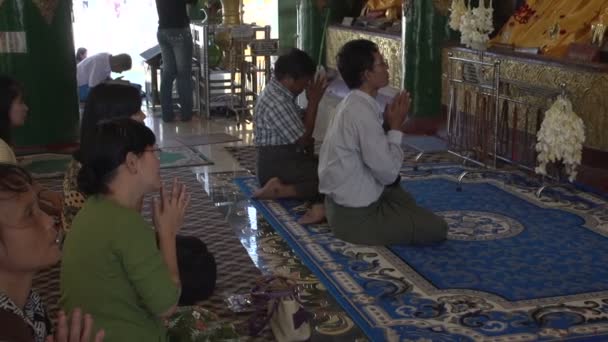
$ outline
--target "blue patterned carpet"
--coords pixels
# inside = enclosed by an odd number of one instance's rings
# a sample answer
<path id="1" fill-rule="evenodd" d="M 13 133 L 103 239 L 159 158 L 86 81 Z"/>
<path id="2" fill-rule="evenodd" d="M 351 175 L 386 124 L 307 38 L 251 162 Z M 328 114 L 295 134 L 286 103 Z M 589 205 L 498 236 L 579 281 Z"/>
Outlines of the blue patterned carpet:
<path id="1" fill-rule="evenodd" d="M 318 277 L 372 340 L 445 341 L 467 341 L 490 340 L 510 341 L 589 340 L 608 341 L 608 202 L 596 195 L 559 189 L 551 190 L 539 199 L 534 194 L 536 188 L 518 175 L 476 174 L 464 182 L 462 192 L 456 192 L 457 177 L 463 168 L 449 165 L 440 165 L 418 172 L 404 169 L 402 186 L 416 197 L 419 204 L 436 212 L 447 220 L 450 226 L 448 240 L 443 244 L 427 247 L 392 246 L 376 247 L 352 245 L 334 238 L 328 225 L 301 226 L 295 221 L 307 209 L 299 201 L 254 201 L 255 205 Z M 243 191 L 249 194 L 258 186 L 254 177 L 236 180 Z"/>

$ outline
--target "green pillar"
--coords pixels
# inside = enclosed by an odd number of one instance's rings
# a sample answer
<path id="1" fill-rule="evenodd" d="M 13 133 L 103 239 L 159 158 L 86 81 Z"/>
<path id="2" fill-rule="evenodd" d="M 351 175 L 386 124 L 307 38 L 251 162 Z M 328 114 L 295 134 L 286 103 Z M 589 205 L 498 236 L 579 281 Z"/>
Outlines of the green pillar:
<path id="1" fill-rule="evenodd" d="M 300 23 L 301 27 L 298 28 L 301 40 L 301 48 L 310 55 L 315 62 L 317 62 L 322 38 L 324 20 L 322 12 L 317 7 L 315 4 L 315 0 L 301 0 Z"/>
<path id="2" fill-rule="evenodd" d="M 300 15 L 300 21 L 302 26 L 300 30 L 302 45 L 302 49 L 308 53 L 312 57 L 315 62 L 318 62 L 320 50 L 322 54 L 320 63 L 325 65 L 325 46 L 321 46 L 323 34 L 323 29 L 325 22 L 325 17 L 327 9 L 321 9 L 316 6 L 317 0 L 301 0 L 302 4 Z M 330 17 L 328 23 L 330 25 L 341 21 L 344 16 L 350 16 L 355 17 L 359 15 L 354 10 L 358 5 L 358 0 L 354 2 L 350 2 L 342 0 L 327 0 L 326 5 L 329 10 Z"/>
<path id="3" fill-rule="evenodd" d="M 437 12 L 432 1 L 422 0 L 414 0 L 406 21 L 406 60 L 405 85 L 412 95 L 412 112 L 415 117 L 433 117 L 441 114 L 441 78 L 442 70 L 441 49 L 443 44 L 452 34 L 447 25 L 448 17 Z"/>
<path id="4" fill-rule="evenodd" d="M 5 42 L 0 42 L 0 73 L 7 74 L 17 79 L 24 85 L 29 112 L 25 126 L 17 130 L 13 136 L 15 145 L 25 146 L 57 144 L 75 142 L 77 137 L 79 116 L 76 83 L 75 56 L 71 17 L 71 0 L 65 0 L 0 0 L 0 41 L 9 36 L 9 40 L 15 43 L 15 36 L 25 37 L 24 50 L 7 49 Z"/>
<path id="5" fill-rule="evenodd" d="M 279 43 L 281 51 L 286 51 L 296 46 L 297 24 L 297 0 L 278 0 L 278 9 Z"/>

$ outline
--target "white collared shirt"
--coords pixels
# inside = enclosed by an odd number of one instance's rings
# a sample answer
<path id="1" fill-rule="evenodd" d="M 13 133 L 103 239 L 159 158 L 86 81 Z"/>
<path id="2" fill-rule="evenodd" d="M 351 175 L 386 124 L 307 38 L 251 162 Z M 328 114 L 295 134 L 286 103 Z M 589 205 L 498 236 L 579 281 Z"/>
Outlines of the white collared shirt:
<path id="1" fill-rule="evenodd" d="M 403 152 L 401 147 L 402 131 L 392 130 L 385 134 L 383 127 L 383 109 L 375 99 L 360 90 L 352 90 L 337 107 L 336 114 L 330 124 L 320 151 L 318 172 L 320 180 L 319 187 L 320 192 L 327 195 L 338 204 L 348 207 L 365 207 L 378 200 L 386 185 L 392 184 L 396 180 L 403 162 Z"/>
<path id="2" fill-rule="evenodd" d="M 110 54 L 106 53 L 100 53 L 86 58 L 77 65 L 77 87 L 87 85 L 92 88 L 108 79 L 111 75 Z"/>

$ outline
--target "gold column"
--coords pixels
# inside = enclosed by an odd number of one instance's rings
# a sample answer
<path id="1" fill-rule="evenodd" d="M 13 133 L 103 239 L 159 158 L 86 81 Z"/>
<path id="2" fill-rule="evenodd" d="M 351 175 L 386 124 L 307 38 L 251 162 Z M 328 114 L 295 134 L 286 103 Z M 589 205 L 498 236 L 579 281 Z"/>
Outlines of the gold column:
<path id="1" fill-rule="evenodd" d="M 243 48 L 239 46 L 234 46 L 231 37 L 230 28 L 242 24 L 242 0 L 221 0 L 222 8 L 222 23 L 217 31 L 215 35 L 215 42 L 222 51 L 223 55 L 221 66 L 226 69 L 234 69 L 236 61 L 233 60 L 235 48 Z"/>
<path id="2" fill-rule="evenodd" d="M 228 26 L 241 24 L 242 12 L 242 0 L 221 0 L 222 8 L 222 21 L 223 25 L 227 25 Z"/>
<path id="3" fill-rule="evenodd" d="M 331 68 L 337 70 L 336 57 L 341 47 L 349 41 L 357 39 L 366 39 L 372 41 L 377 44 L 380 52 L 386 60 L 389 67 L 389 85 L 398 89 L 402 89 L 402 60 L 401 56 L 402 52 L 402 41 L 399 35 L 384 34 L 333 26 L 328 28 L 326 39 L 326 65 Z"/>

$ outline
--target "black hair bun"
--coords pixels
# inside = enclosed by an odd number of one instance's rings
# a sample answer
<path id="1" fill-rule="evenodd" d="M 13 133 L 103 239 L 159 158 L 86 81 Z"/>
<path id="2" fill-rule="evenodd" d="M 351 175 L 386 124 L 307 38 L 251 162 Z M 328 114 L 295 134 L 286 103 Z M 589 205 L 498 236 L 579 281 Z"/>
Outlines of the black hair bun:
<path id="1" fill-rule="evenodd" d="M 86 165 L 83 165 L 80 170 L 77 177 L 77 182 L 79 190 L 86 195 L 93 195 L 98 194 L 103 192 L 105 186 L 102 180 L 96 174 L 95 169 Z"/>

